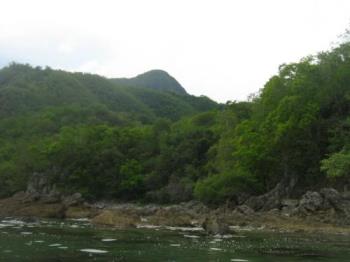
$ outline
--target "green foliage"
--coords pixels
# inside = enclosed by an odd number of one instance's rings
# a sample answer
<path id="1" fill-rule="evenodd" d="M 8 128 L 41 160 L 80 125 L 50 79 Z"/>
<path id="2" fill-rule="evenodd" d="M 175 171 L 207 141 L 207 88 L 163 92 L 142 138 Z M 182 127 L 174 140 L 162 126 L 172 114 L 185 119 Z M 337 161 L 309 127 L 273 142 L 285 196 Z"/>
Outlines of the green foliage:
<path id="1" fill-rule="evenodd" d="M 225 199 L 234 199 L 242 191 L 247 192 L 253 187 L 256 195 L 272 189 L 280 180 L 298 180 L 298 189 L 326 183 L 323 170 L 330 176 L 344 176 L 348 173 L 347 151 L 341 151 L 343 147 L 349 148 L 349 125 L 348 116 L 350 112 L 349 102 L 350 64 L 350 43 L 345 43 L 337 48 L 313 57 L 308 57 L 297 63 L 281 66 L 279 74 L 272 77 L 258 95 L 248 104 L 235 103 L 228 105 L 221 115 L 220 122 L 217 132 L 221 135 L 219 141 L 209 150 L 210 160 L 207 165 L 209 176 L 197 183 L 195 194 L 198 198 L 206 202 L 221 202 Z M 251 186 L 245 188 L 246 183 Z M 319 164 L 322 163 L 322 171 Z"/>
<path id="2" fill-rule="evenodd" d="M 125 85 L 117 84 L 110 80 L 96 75 L 72 73 L 14 63 L 0 70 L 0 176 L 1 180 L 0 187 L 1 196 L 6 196 L 25 188 L 28 177 L 34 172 L 43 172 L 51 178 L 52 182 L 57 183 L 63 192 L 81 191 L 87 198 L 117 198 L 131 199 L 140 198 L 145 192 L 145 187 L 155 189 L 151 178 L 162 181 L 160 173 L 153 173 L 154 165 L 158 165 L 163 144 L 171 129 L 172 122 L 186 116 L 193 115 L 206 109 L 219 108 L 216 103 L 208 99 L 187 95 L 185 91 L 172 93 L 168 90 L 149 86 L 150 79 L 143 79 L 149 83 L 137 88 L 130 88 Z M 169 84 L 178 83 L 168 75 L 162 75 Z M 159 187 L 167 186 L 165 182 L 160 182 Z M 170 173 L 167 169 L 163 172 Z"/>
<path id="3" fill-rule="evenodd" d="M 199 180 L 196 185 L 194 192 L 195 196 L 202 201 L 209 204 L 219 204 L 224 202 L 228 200 L 233 201 L 237 203 L 237 199 L 240 194 L 245 193 L 252 193 L 257 185 L 255 179 L 251 177 L 248 173 L 244 173 L 236 170 L 236 173 L 222 173 L 210 176 L 203 180 Z"/>
<path id="4" fill-rule="evenodd" d="M 167 87 L 154 89 L 148 85 L 135 88 L 131 88 L 126 85 L 115 84 L 112 80 L 95 75 L 78 73 L 71 73 L 55 70 L 48 68 L 43 69 L 14 63 L 0 70 L 0 117 L 17 116 L 24 113 L 46 110 L 49 107 L 103 107 L 108 111 L 119 114 L 124 113 L 129 118 L 138 120 L 144 123 L 149 123 L 153 121 L 158 117 L 163 117 L 176 120 L 184 116 L 189 116 L 201 111 L 205 108 L 208 110 L 219 107 L 216 103 L 208 99 L 203 99 L 203 97 L 195 97 L 188 95 L 185 91 L 181 94 L 167 92 Z M 166 81 L 170 76 L 164 76 Z M 152 81 L 148 84 L 154 84 Z"/>
<path id="5" fill-rule="evenodd" d="M 111 79 L 113 82 L 131 87 L 131 88 L 136 87 L 146 88 L 156 90 L 165 91 L 182 95 L 187 95 L 186 90 L 178 83 L 176 79 L 175 79 L 166 72 L 161 70 L 153 70 L 146 72 L 135 77 L 129 79 L 125 78 L 117 79 Z"/>
<path id="6" fill-rule="evenodd" d="M 340 152 L 332 154 L 329 158 L 328 158 L 321 161 L 321 170 L 326 172 L 329 177 L 337 178 L 338 177 L 344 177 L 349 176 L 350 172 L 350 153 L 343 150 Z"/>
<path id="7" fill-rule="evenodd" d="M 222 107 L 205 97 L 196 97 L 186 94 L 171 77 L 163 72 L 153 72 L 131 79 L 110 80 L 96 75 L 63 72 L 50 69 L 33 68 L 27 65 L 13 64 L 0 70 L 0 192 L 2 197 L 24 189 L 28 178 L 34 172 L 43 172 L 64 192 L 70 193 L 78 191 L 91 199 L 115 199 L 152 201 L 164 203 L 186 201 L 195 198 L 210 204 L 218 204 L 228 201 L 239 202 L 240 194 L 260 194 L 268 191 L 281 181 L 298 181 L 298 188 L 307 188 L 327 183 L 329 176 L 334 180 L 348 177 L 350 166 L 350 43 L 344 43 L 333 50 L 303 59 L 299 62 L 281 66 L 278 74 L 272 77 L 254 98 L 246 102 L 229 102 Z"/>

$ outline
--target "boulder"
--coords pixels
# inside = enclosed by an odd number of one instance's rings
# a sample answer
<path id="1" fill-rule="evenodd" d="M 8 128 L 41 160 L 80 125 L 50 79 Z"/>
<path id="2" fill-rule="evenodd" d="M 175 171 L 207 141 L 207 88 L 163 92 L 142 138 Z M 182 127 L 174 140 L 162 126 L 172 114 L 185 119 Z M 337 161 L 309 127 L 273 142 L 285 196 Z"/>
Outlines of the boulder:
<path id="1" fill-rule="evenodd" d="M 80 193 L 75 193 L 69 196 L 63 197 L 62 202 L 66 207 L 75 206 L 76 206 L 83 203 L 85 201 Z"/>
<path id="2" fill-rule="evenodd" d="M 32 204 L 32 205 L 21 208 L 20 208 L 13 213 L 14 216 L 27 217 L 51 218 L 64 218 L 65 212 L 65 208 L 63 205 L 59 204 L 43 204 L 37 203 L 39 204 Z"/>
<path id="3" fill-rule="evenodd" d="M 299 203 L 299 208 L 298 206 L 299 211 L 306 212 L 306 213 L 311 212 L 311 213 L 316 211 L 322 208 L 323 203 L 323 199 L 321 195 L 317 192 L 307 191 L 302 197 Z"/>
<path id="4" fill-rule="evenodd" d="M 95 216 L 97 215 L 96 211 L 86 207 L 69 207 L 65 212 L 65 217 L 71 219 L 88 218 L 89 218 L 95 215 Z"/>
<path id="5" fill-rule="evenodd" d="M 186 202 L 183 204 L 182 205 L 184 210 L 185 210 L 189 213 L 194 215 L 203 214 L 207 214 L 209 211 L 208 207 L 203 204 L 203 203 L 198 201 L 192 200 L 193 201 Z"/>
<path id="6" fill-rule="evenodd" d="M 297 213 L 297 209 L 299 204 L 299 200 L 295 199 L 282 199 L 281 204 L 281 208 L 280 208 L 283 215 L 288 216 L 295 214 L 296 211 Z"/>
<path id="7" fill-rule="evenodd" d="M 241 206 L 237 206 L 235 210 L 237 212 L 244 215 L 249 216 L 254 214 L 255 213 L 253 209 L 246 205 L 239 205 Z"/>
<path id="8" fill-rule="evenodd" d="M 92 223 L 95 224 L 113 226 L 120 228 L 126 228 L 135 227 L 140 221 L 141 220 L 137 217 L 117 210 L 106 210 L 92 219 Z"/>
<path id="9" fill-rule="evenodd" d="M 30 193 L 22 191 L 21 192 L 15 193 L 12 197 L 13 200 L 18 201 L 21 203 L 29 203 L 37 201 L 40 199 L 40 194 L 36 192 Z"/>
<path id="10" fill-rule="evenodd" d="M 44 194 L 49 194 L 50 192 L 55 186 L 51 184 L 49 180 L 49 176 L 43 173 L 34 172 L 31 176 L 27 184 L 27 188 L 26 192 L 29 194 L 31 194 L 36 193 L 41 195 Z"/>
<path id="11" fill-rule="evenodd" d="M 265 195 L 261 195 L 263 196 L 254 196 L 250 197 L 247 201 L 244 202 L 244 205 L 248 206 L 254 210 L 256 211 L 261 210 L 266 202 L 267 198 L 266 199 Z"/>
<path id="12" fill-rule="evenodd" d="M 323 207 L 325 209 L 332 208 L 338 209 L 341 204 L 343 200 L 343 198 L 341 194 L 336 190 L 332 188 L 324 188 L 320 190 L 320 194 L 321 194 L 324 200 Z"/>
<path id="13" fill-rule="evenodd" d="M 30 193 L 22 191 L 21 192 L 15 193 L 11 198 L 12 200 L 17 201 L 20 203 L 26 204 L 38 201 L 41 199 L 41 195 L 40 194 L 36 192 Z"/>
<path id="14" fill-rule="evenodd" d="M 43 203 L 53 204 L 54 203 L 60 203 L 61 201 L 61 196 L 60 192 L 59 192 L 54 188 L 47 194 L 42 194 L 40 197 L 40 201 Z"/>
<path id="15" fill-rule="evenodd" d="M 194 220 L 192 215 L 184 210 L 180 207 L 167 207 L 165 208 L 161 208 L 153 215 L 149 217 L 148 221 L 152 224 L 164 226 L 176 226 L 180 227 L 193 226 L 193 220 Z"/>
<path id="16" fill-rule="evenodd" d="M 227 234 L 229 231 L 229 227 L 224 221 L 224 220 L 219 217 L 215 217 L 207 217 L 204 221 L 202 225 L 202 226 L 207 233 L 210 234 L 221 234 L 219 235 Z"/>
<path id="17" fill-rule="evenodd" d="M 282 199 L 281 203 L 281 207 L 284 208 L 296 208 L 299 204 L 299 200 L 295 199 Z"/>
<path id="18" fill-rule="evenodd" d="M 350 191 L 345 191 L 342 193 L 342 197 L 346 200 L 350 200 Z"/>
<path id="19" fill-rule="evenodd" d="M 334 208 L 335 211 L 339 214 L 344 215 L 348 218 L 350 219 L 350 200 L 345 197 L 344 198 L 344 193 L 343 195 L 336 190 L 332 188 L 323 188 L 320 192 L 324 199 L 324 207 L 327 208 Z"/>

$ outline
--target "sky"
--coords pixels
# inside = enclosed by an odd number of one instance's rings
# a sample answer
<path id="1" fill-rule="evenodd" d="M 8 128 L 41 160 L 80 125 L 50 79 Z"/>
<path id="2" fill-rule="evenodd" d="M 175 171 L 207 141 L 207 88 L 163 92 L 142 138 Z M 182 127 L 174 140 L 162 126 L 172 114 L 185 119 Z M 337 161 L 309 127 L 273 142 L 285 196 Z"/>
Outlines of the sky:
<path id="1" fill-rule="evenodd" d="M 300 61 L 303 57 L 325 50 L 329 50 L 350 25 L 350 0 L 344 0 L 110 0 L 0 0 L 0 67 L 5 66 L 12 61 L 67 70 L 95 73 L 108 77 L 131 77 L 152 69 L 163 69 L 176 78 L 190 94 L 207 96 L 220 102 L 246 99 L 248 95 L 259 91 L 270 77 L 277 73 L 280 64 Z"/>

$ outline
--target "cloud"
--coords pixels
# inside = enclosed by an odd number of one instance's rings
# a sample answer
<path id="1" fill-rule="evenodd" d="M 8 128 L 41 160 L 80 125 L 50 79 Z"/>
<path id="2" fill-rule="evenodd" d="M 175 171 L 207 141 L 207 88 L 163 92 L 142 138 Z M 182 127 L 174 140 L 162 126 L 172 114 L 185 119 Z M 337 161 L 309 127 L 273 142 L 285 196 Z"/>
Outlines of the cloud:
<path id="1" fill-rule="evenodd" d="M 72 54 L 75 48 L 74 49 L 74 44 L 66 42 L 61 43 L 58 47 L 58 51 L 63 54 L 66 55 Z"/>
<path id="2" fill-rule="evenodd" d="M 96 73 L 111 77 L 133 76 L 150 69 L 159 68 L 166 70 L 180 81 L 189 92 L 198 95 L 203 94 L 220 101 L 239 99 L 245 99 L 247 95 L 260 89 L 269 78 L 275 73 L 281 63 L 297 61 L 304 56 L 329 48 L 331 42 L 336 40 L 349 24 L 350 1 L 346 0 L 283 0 L 249 0 L 243 1 L 221 0 L 179 0 L 175 1 L 153 0 L 110 0 L 77 0 L 73 1 L 63 0 L 31 0 L 2 0 L 0 22 L 0 66 L 14 61 L 74 71 L 82 71 Z"/>

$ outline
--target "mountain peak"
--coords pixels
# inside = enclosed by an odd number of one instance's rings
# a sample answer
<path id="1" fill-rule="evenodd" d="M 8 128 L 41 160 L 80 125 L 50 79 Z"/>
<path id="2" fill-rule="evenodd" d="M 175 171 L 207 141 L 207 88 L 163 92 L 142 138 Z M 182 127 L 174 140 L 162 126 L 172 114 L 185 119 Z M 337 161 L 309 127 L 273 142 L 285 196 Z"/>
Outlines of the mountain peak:
<path id="1" fill-rule="evenodd" d="M 125 84 L 136 87 L 140 87 L 154 89 L 163 91 L 167 91 L 184 95 L 188 93 L 186 91 L 177 80 L 168 73 L 166 71 L 158 69 L 154 69 L 138 75 L 132 78 L 118 78 L 112 79 L 113 82 Z"/>

